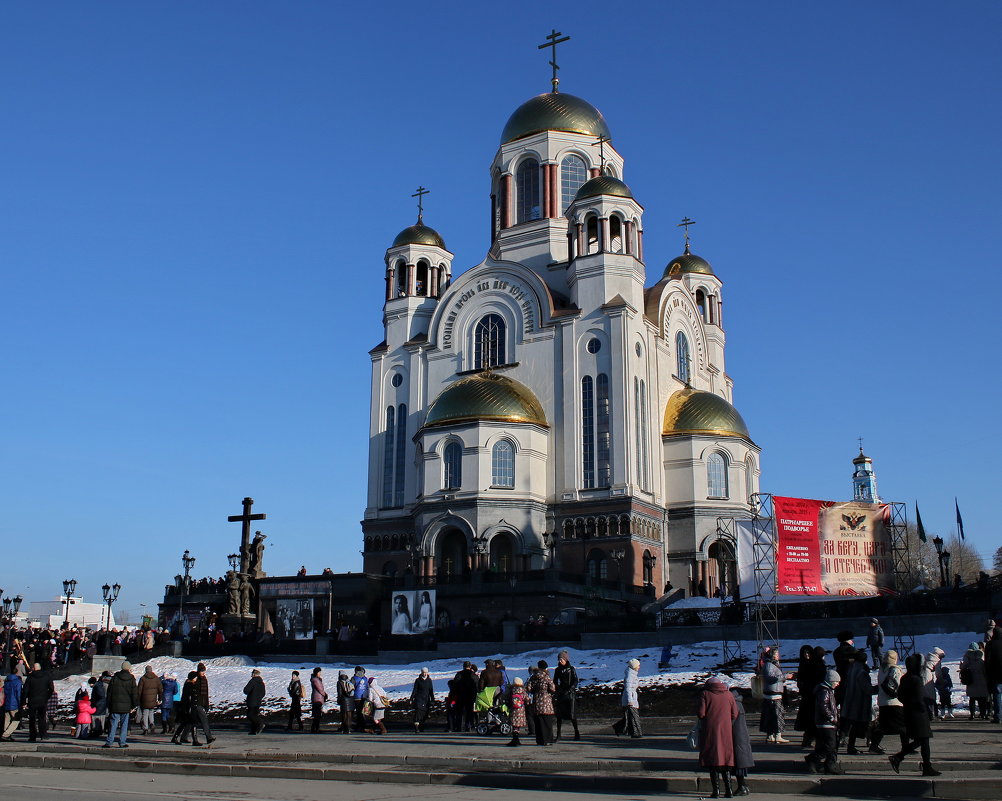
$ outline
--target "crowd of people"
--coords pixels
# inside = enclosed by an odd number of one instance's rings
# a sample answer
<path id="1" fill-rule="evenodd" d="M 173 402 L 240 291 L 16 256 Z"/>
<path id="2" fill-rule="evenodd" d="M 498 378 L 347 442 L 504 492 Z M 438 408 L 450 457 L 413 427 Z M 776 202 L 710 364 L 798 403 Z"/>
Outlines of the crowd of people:
<path id="1" fill-rule="evenodd" d="M 171 636 L 165 629 L 148 626 L 92 629 L 82 626 L 64 626 L 58 629 L 26 627 L 13 627 L 0 633 L 0 665 L 6 673 L 16 664 L 33 665 L 37 663 L 52 668 L 71 664 L 98 655 L 126 656 L 141 651 L 148 651 L 169 641 Z"/>

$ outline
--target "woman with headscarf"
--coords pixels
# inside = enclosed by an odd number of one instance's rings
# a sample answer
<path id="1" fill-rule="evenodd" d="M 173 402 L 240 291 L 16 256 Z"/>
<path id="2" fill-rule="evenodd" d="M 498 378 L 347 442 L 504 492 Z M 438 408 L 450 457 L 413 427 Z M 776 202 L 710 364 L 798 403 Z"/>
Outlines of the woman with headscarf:
<path id="1" fill-rule="evenodd" d="M 812 748 L 816 730 L 814 723 L 814 690 L 824 678 L 826 669 L 824 661 L 825 649 L 819 646 L 815 648 L 805 643 L 800 650 L 800 656 L 796 679 L 800 699 L 798 711 L 794 726 L 795 730 L 803 732 L 801 748 Z"/>
<path id="2" fill-rule="evenodd" d="M 537 663 L 537 670 L 530 680 L 529 690 L 532 696 L 532 701 L 536 741 L 537 745 L 548 746 L 554 744 L 554 736 L 553 725 L 555 713 L 553 701 L 553 697 L 556 689 L 553 681 L 548 672 L 548 665 L 543 659 Z"/>
<path id="3" fill-rule="evenodd" d="M 429 714 L 431 704 L 434 700 L 434 689 L 428 667 L 423 667 L 414 684 L 410 698 L 414 708 L 414 717 L 413 721 L 415 733 L 422 732 Z"/>
<path id="4" fill-rule="evenodd" d="M 734 773 L 737 786 L 734 792 L 735 796 L 742 796 L 750 794 L 750 790 L 747 784 L 747 776 L 750 769 L 755 766 L 750 736 L 747 726 L 743 701 L 740 691 L 732 688 L 731 693 L 734 698 L 738 715 L 734 720 L 732 726 L 734 749 Z"/>
<path id="5" fill-rule="evenodd" d="M 521 677 L 515 677 L 509 689 L 508 698 L 508 706 L 511 712 L 512 739 L 507 746 L 520 746 L 520 732 L 527 726 L 527 715 L 526 708 L 528 704 L 528 697 Z"/>
<path id="6" fill-rule="evenodd" d="M 903 714 L 908 741 L 898 753 L 889 757 L 890 764 L 895 773 L 900 773 L 900 765 L 906 755 L 920 748 L 922 761 L 922 775 L 929 777 L 942 775 L 931 766 L 930 740 L 932 736 L 929 714 L 924 695 L 924 679 L 923 675 L 924 661 L 922 654 L 915 653 L 906 658 L 906 673 L 901 679 L 897 695 L 903 706 Z"/>
<path id="7" fill-rule="evenodd" d="M 785 715 L 783 704 L 784 677 L 779 664 L 779 653 L 778 648 L 768 648 L 763 652 L 761 669 L 763 698 L 762 700 L 759 729 L 767 735 L 767 742 L 784 743 L 790 742 L 782 737 L 785 723 Z"/>
<path id="8" fill-rule="evenodd" d="M 709 771 L 712 792 L 710 798 L 720 798 L 720 781 L 722 778 L 725 797 L 733 797 L 730 779 L 730 771 L 735 763 L 733 724 L 739 715 L 734 698 L 723 681 L 716 677 L 711 677 L 706 682 L 700 695 L 697 716 L 700 722 L 700 744 L 699 765 Z"/>
<path id="9" fill-rule="evenodd" d="M 858 649 L 855 653 L 847 671 L 841 711 L 841 730 L 848 734 L 848 745 L 846 753 L 850 755 L 857 755 L 861 752 L 856 747 L 856 740 L 861 737 L 865 738 L 872 716 L 873 696 L 876 691 L 871 682 L 866 651 Z"/>
<path id="10" fill-rule="evenodd" d="M 899 655 L 894 649 L 884 652 L 878 677 L 877 699 L 878 709 L 877 723 L 871 734 L 869 750 L 870 754 L 884 754 L 885 750 L 880 745 L 884 735 L 900 735 L 902 749 L 907 741 L 902 702 L 897 697 L 901 679 L 905 672 L 898 663 Z"/>
<path id="11" fill-rule="evenodd" d="M 987 702 L 988 698 L 988 689 L 985 668 L 984 653 L 980 643 L 972 642 L 962 658 L 959 666 L 961 683 L 965 684 L 965 691 L 969 699 L 969 707 L 971 719 L 975 718 L 975 710 L 978 709 L 980 719 L 985 720 L 988 716 Z"/>
<path id="12" fill-rule="evenodd" d="M 635 658 L 628 661 L 624 679 L 624 686 L 621 698 L 621 704 L 623 711 L 623 717 L 612 726 L 617 737 L 626 734 L 633 738 L 642 738 L 642 733 L 639 715 L 639 705 L 638 694 L 640 661 Z"/>
<path id="13" fill-rule="evenodd" d="M 388 699 L 376 676 L 369 679 L 368 688 L 368 700 L 371 701 L 373 708 L 372 720 L 377 734 L 382 734 L 388 733 L 383 721 L 388 703 Z M 372 728 L 366 733 L 373 733 Z"/>

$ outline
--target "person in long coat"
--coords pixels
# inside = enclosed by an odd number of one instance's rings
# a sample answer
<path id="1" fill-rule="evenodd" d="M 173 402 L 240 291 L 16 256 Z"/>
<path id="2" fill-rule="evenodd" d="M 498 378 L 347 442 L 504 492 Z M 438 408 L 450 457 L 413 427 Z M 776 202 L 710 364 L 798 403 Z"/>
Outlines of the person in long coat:
<path id="1" fill-rule="evenodd" d="M 768 648 L 763 652 L 761 666 L 762 688 L 763 695 L 760 718 L 759 729 L 767 735 L 767 742 L 784 743 L 790 742 L 782 736 L 785 725 L 785 712 L 783 704 L 784 676 L 779 663 L 780 657 L 778 649 L 774 648 Z"/>
<path id="2" fill-rule="evenodd" d="M 323 668 L 315 667 L 313 670 L 313 674 L 310 678 L 310 734 L 315 734 L 320 731 L 320 723 L 324 715 L 324 704 L 327 703 L 327 689 L 324 685 L 324 677 L 320 675 Z"/>
<path id="3" fill-rule="evenodd" d="M 937 776 L 942 774 L 931 766 L 930 742 L 932 735 L 928 708 L 925 700 L 923 671 L 924 661 L 921 654 L 915 653 L 906 658 L 906 672 L 900 683 L 897 696 L 902 703 L 906 731 L 909 741 L 898 753 L 890 756 L 889 761 L 895 773 L 900 773 L 900 765 L 906 755 L 918 749 L 921 750 L 922 776 Z"/>
<path id="4" fill-rule="evenodd" d="M 521 677 L 515 677 L 508 690 L 508 706 L 510 710 L 510 718 L 512 729 L 512 739 L 507 746 L 520 746 L 520 732 L 527 727 L 527 715 L 528 697 Z"/>
<path id="5" fill-rule="evenodd" d="M 824 659 L 825 649 L 820 646 L 815 647 L 805 644 L 800 648 L 800 658 L 796 678 L 800 701 L 797 715 L 794 726 L 795 730 L 803 732 L 801 748 L 809 748 L 813 745 L 816 729 L 814 722 L 814 691 L 818 684 L 823 681 L 826 670 Z"/>
<path id="6" fill-rule="evenodd" d="M 532 695 L 533 712 L 535 720 L 535 733 L 537 745 L 548 746 L 554 744 L 554 736 L 553 725 L 555 714 L 553 699 L 556 688 L 553 681 L 548 672 L 548 665 L 544 660 L 540 660 L 537 665 L 537 671 L 530 680 L 529 690 Z"/>
<path id="7" fill-rule="evenodd" d="M 414 725 L 415 733 L 422 732 L 429 714 L 431 704 L 435 698 L 433 682 L 430 677 L 429 668 L 423 667 L 414 684 L 410 698 L 414 708 Z"/>
<path id="8" fill-rule="evenodd" d="M 847 755 L 857 755 L 861 752 L 856 748 L 856 740 L 861 737 L 865 738 L 872 716 L 873 699 L 876 689 L 872 684 L 867 663 L 868 656 L 865 650 L 858 649 L 850 665 L 844 682 L 846 686 L 843 696 L 840 720 L 840 730 L 848 734 Z"/>
<path id="9" fill-rule="evenodd" d="M 735 766 L 735 757 L 733 725 L 739 714 L 735 700 L 725 684 L 719 678 L 711 677 L 705 684 L 700 695 L 697 716 L 700 722 L 700 744 L 699 765 L 709 770 L 712 791 L 710 797 L 717 798 L 720 794 L 720 781 L 722 778 L 726 797 L 731 797 L 730 770 Z"/>
<path id="10" fill-rule="evenodd" d="M 565 650 L 558 653 L 558 666 L 554 673 L 554 682 L 556 689 L 555 707 L 556 717 L 556 740 L 560 740 L 562 723 L 565 719 L 570 721 L 574 730 L 574 740 L 580 740 L 578 722 L 576 718 L 576 690 L 578 683 L 577 671 L 571 663 L 569 653 Z"/>
<path id="11" fill-rule="evenodd" d="M 182 687 L 181 699 L 177 706 L 178 726 L 171 740 L 172 743 L 177 744 L 187 742 L 186 737 L 190 731 L 192 746 L 197 747 L 201 745 L 197 736 L 196 723 L 198 719 L 194 708 L 198 701 L 199 692 L 197 671 L 191 671 Z"/>
<path id="12" fill-rule="evenodd" d="M 258 735 L 265 727 L 260 718 L 260 710 L 266 691 L 265 685 L 259 669 L 253 669 L 250 679 L 243 689 L 246 699 L 248 727 L 250 735 Z"/>
<path id="13" fill-rule="evenodd" d="M 985 668 L 984 653 L 979 643 L 972 642 L 962 658 L 960 664 L 961 677 L 965 680 L 965 691 L 968 697 L 971 720 L 975 718 L 975 710 L 978 709 L 980 719 L 985 720 L 988 716 L 988 688 Z"/>
<path id="14" fill-rule="evenodd" d="M 749 770 L 755 765 L 750 736 L 747 725 L 741 692 L 736 689 L 731 689 L 731 693 L 734 698 L 738 714 L 734 720 L 732 726 L 734 754 L 734 773 L 737 785 L 734 794 L 738 796 L 748 795 L 750 791 L 746 781 Z"/>
<path id="15" fill-rule="evenodd" d="M 162 702 L 163 698 L 163 684 L 151 665 L 147 665 L 143 676 L 139 679 L 138 686 L 140 714 L 142 730 L 143 735 L 148 735 L 152 733 L 155 725 L 155 712 Z"/>
<path id="16" fill-rule="evenodd" d="M 907 741 L 902 702 L 896 697 L 904 671 L 898 663 L 899 655 L 892 648 L 883 654 L 881 668 L 878 674 L 878 690 L 877 694 L 878 712 L 877 724 L 871 733 L 869 754 L 882 754 L 886 751 L 879 745 L 884 735 L 895 734 L 900 736 L 902 749 L 907 743 Z"/>
<path id="17" fill-rule="evenodd" d="M 639 715 L 639 703 L 638 694 L 640 661 L 634 658 L 628 661 L 624 679 L 624 686 L 621 697 L 621 704 L 623 711 L 622 717 L 612 726 L 617 737 L 626 734 L 633 738 L 641 738 L 642 734 Z"/>

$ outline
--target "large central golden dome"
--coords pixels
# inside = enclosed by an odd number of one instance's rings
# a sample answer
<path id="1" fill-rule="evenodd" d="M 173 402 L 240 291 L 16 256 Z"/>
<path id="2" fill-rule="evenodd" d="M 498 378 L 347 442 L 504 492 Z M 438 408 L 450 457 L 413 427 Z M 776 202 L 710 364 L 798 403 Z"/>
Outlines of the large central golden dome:
<path id="1" fill-rule="evenodd" d="M 601 112 L 585 100 L 569 94 L 549 92 L 530 99 L 517 108 L 506 124 L 501 137 L 502 144 L 539 132 L 549 130 L 562 131 L 611 138 L 611 133 Z"/>
<path id="2" fill-rule="evenodd" d="M 449 425 L 463 422 L 488 421 L 519 423 L 529 423 L 547 426 L 545 415 L 541 405 L 532 392 L 525 386 L 508 378 L 491 373 L 481 373 L 460 379 L 441 392 L 428 409 L 425 422 L 426 427 Z"/>
<path id="3" fill-rule="evenodd" d="M 744 420 L 736 409 L 724 399 L 713 393 L 687 387 L 672 394 L 666 407 L 664 419 L 663 435 L 668 436 L 693 435 L 707 435 L 737 437 L 751 440 L 749 432 Z"/>

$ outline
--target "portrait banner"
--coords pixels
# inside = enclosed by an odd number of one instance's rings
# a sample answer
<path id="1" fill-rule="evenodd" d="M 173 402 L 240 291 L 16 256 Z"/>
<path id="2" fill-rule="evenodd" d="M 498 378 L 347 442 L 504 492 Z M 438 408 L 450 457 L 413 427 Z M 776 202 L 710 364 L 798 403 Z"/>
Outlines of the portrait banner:
<path id="1" fill-rule="evenodd" d="M 306 640 L 314 638 L 314 604 L 313 599 L 283 599 L 276 600 L 276 613 L 272 624 L 276 637 L 285 639 Z"/>

